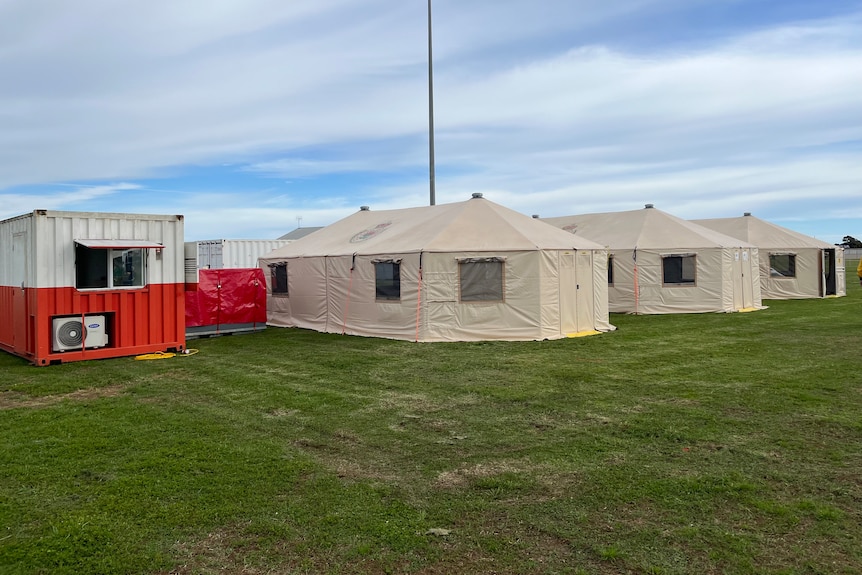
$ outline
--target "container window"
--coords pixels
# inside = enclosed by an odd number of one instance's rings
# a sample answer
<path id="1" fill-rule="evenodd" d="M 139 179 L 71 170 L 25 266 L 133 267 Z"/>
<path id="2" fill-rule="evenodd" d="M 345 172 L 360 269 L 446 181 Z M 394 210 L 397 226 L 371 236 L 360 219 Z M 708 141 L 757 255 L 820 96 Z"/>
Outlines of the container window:
<path id="1" fill-rule="evenodd" d="M 146 258 L 143 248 L 115 249 L 97 249 L 91 248 L 76 243 L 76 288 L 80 289 L 129 288 L 143 287 L 146 283 Z"/>
<path id="2" fill-rule="evenodd" d="M 144 261 L 145 261 L 143 249 L 137 248 L 132 249 L 116 250 L 111 250 L 113 277 L 113 283 L 110 287 L 143 287 L 144 283 Z"/>
<path id="3" fill-rule="evenodd" d="M 504 261 L 496 261 L 490 258 L 486 261 L 459 261 L 460 291 L 460 301 L 465 302 L 503 301 L 503 269 Z"/>
<path id="4" fill-rule="evenodd" d="M 376 300 L 389 300 L 400 301 L 400 263 L 390 261 L 388 262 L 374 262 L 375 274 Z"/>

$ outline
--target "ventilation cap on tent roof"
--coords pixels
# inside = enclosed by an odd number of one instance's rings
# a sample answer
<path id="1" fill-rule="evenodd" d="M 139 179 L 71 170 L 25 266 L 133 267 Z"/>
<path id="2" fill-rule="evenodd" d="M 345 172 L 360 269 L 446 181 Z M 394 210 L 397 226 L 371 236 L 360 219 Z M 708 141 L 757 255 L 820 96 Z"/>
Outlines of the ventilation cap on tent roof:
<path id="1" fill-rule="evenodd" d="M 475 192 L 473 193 L 472 194 L 472 198 L 475 199 L 483 198 L 483 194 L 479 192 Z"/>
<path id="2" fill-rule="evenodd" d="M 364 206 L 360 206 L 360 211 L 370 211 L 370 207 L 366 205 L 362 205 Z"/>
<path id="3" fill-rule="evenodd" d="M 538 219 L 540 218 L 539 214 L 533 214 L 532 217 L 534 219 Z"/>
<path id="4" fill-rule="evenodd" d="M 654 208 L 654 204 L 650 203 L 646 204 L 645 205 L 645 209 L 650 209 Z"/>
<path id="5" fill-rule="evenodd" d="M 744 216 L 747 217 L 751 216 L 752 215 L 751 212 L 744 212 Z"/>

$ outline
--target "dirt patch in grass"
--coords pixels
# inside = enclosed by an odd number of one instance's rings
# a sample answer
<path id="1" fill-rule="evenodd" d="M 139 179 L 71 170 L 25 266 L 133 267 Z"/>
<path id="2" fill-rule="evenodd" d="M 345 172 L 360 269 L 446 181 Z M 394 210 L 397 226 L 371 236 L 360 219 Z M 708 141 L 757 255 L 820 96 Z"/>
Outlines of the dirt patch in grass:
<path id="1" fill-rule="evenodd" d="M 382 409 L 403 411 L 409 414 L 422 413 L 431 413 L 444 409 L 442 403 L 429 397 L 429 396 L 417 393 L 402 393 L 391 391 L 386 391 L 381 394 L 377 405 L 370 409 L 375 410 Z"/>
<path id="2" fill-rule="evenodd" d="M 469 394 L 437 399 L 429 395 L 417 393 L 406 393 L 387 390 L 380 394 L 377 404 L 369 409 L 376 410 L 395 410 L 408 414 L 429 414 L 454 407 L 476 405 L 481 402 L 481 398 L 474 394 Z"/>
<path id="3" fill-rule="evenodd" d="M 83 389 L 64 394 L 36 397 L 17 392 L 0 392 L 0 409 L 29 408 L 41 408 L 55 405 L 63 401 L 86 401 L 109 397 L 117 397 L 125 391 L 127 385 L 119 384 L 104 387 Z"/>
<path id="4" fill-rule="evenodd" d="M 169 571 L 163 573 L 163 575 L 217 574 L 224 575 L 234 574 L 255 575 L 262 573 L 271 573 L 270 569 L 253 566 L 248 564 L 247 555 L 257 547 L 255 543 L 249 540 L 240 526 L 232 529 L 228 528 L 220 529 L 209 533 L 201 539 L 176 543 L 173 549 L 177 557 L 179 565 Z"/>
<path id="5" fill-rule="evenodd" d="M 471 467 L 464 467 L 449 471 L 440 472 L 435 481 L 435 486 L 443 488 L 453 488 L 462 487 L 469 484 L 470 480 L 497 476 L 506 473 L 520 473 L 524 470 L 513 462 L 502 461 L 486 464 L 477 464 Z"/>
<path id="6" fill-rule="evenodd" d="M 401 478 L 400 470 L 392 469 L 388 461 L 382 460 L 369 453 L 360 458 L 350 455 L 351 443 L 358 443 L 358 438 L 348 432 L 342 431 L 334 433 L 334 441 L 318 440 L 306 437 L 300 438 L 292 442 L 293 446 L 314 459 L 323 466 L 334 473 L 340 478 L 351 481 L 365 481 L 382 482 L 396 484 Z M 348 444 L 347 451 L 344 444 Z"/>
<path id="7" fill-rule="evenodd" d="M 269 537 L 264 539 L 252 532 L 249 528 L 240 525 L 216 530 L 199 539 L 176 543 L 173 548 L 178 565 L 168 571 L 163 571 L 158 575 L 251 575 L 297 573 L 381 574 L 415 572 L 410 567 L 407 560 L 386 556 L 381 559 L 371 556 L 351 556 L 348 549 L 336 548 L 319 551 L 307 547 L 301 536 L 297 539 L 290 537 L 276 541 Z M 450 573 L 453 571 L 438 571 L 442 573 Z M 437 571 L 426 571 L 430 574 Z"/>

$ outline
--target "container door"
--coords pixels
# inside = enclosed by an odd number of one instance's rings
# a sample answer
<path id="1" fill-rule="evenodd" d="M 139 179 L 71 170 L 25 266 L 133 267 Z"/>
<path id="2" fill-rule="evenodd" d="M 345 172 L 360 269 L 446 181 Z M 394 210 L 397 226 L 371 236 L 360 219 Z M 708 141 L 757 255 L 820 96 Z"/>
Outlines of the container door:
<path id="1" fill-rule="evenodd" d="M 210 264 L 212 269 L 224 269 L 223 252 L 223 243 L 220 241 L 211 244 L 210 249 Z"/>
<path id="2" fill-rule="evenodd" d="M 210 260 L 210 242 L 198 242 L 198 260 L 197 264 L 199 269 L 211 269 Z"/>
<path id="3" fill-rule="evenodd" d="M 12 300 L 13 346 L 16 353 L 23 353 L 34 350 L 28 350 L 29 335 L 28 331 L 29 317 L 25 287 L 28 287 L 28 262 L 29 246 L 28 235 L 25 231 L 13 234 L 12 259 L 12 270 L 11 283 L 14 287 Z"/>

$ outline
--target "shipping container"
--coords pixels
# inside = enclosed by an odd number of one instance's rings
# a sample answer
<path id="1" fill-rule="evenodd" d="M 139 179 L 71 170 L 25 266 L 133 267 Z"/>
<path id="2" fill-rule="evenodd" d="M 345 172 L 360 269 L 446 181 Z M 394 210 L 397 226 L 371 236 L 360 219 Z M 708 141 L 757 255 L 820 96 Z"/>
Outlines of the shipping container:
<path id="1" fill-rule="evenodd" d="M 266 325 L 265 283 L 262 272 L 258 266 L 258 258 L 266 255 L 275 249 L 288 244 L 290 240 L 217 239 L 185 242 L 186 322 L 186 338 L 264 330 Z"/>
<path id="2" fill-rule="evenodd" d="M 36 210 L 30 213 L 0 222 L 0 348 L 40 365 L 141 354 L 159 351 L 181 351 L 185 346 L 183 215 L 153 215 Z"/>
<path id="3" fill-rule="evenodd" d="M 276 249 L 290 243 L 290 240 L 265 240 L 243 239 L 236 240 L 222 239 L 202 240 L 190 242 L 186 242 L 186 259 L 195 258 L 194 265 L 196 269 L 229 269 L 252 268 L 258 267 L 258 259 Z"/>

